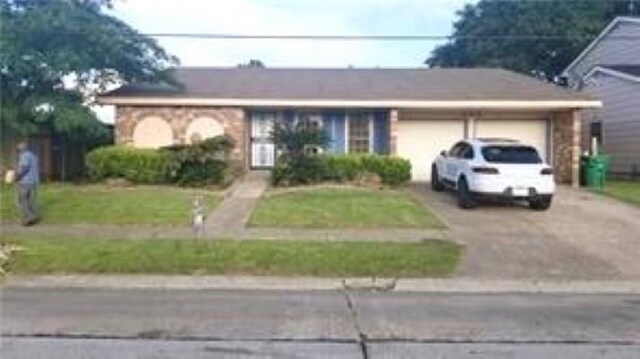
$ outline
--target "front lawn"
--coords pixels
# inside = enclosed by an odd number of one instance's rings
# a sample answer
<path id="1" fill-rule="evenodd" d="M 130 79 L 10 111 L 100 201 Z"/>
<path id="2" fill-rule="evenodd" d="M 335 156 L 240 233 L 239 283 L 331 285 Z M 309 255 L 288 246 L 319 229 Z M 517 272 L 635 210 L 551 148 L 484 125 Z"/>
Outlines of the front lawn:
<path id="1" fill-rule="evenodd" d="M 608 181 L 605 186 L 605 187 L 601 192 L 605 194 L 623 201 L 638 205 L 640 205 L 640 181 Z"/>
<path id="2" fill-rule="evenodd" d="M 273 227 L 322 228 L 443 228 L 443 224 L 426 208 L 413 199 L 408 194 L 394 190 L 385 190 L 358 188 L 315 188 L 295 190 L 291 192 L 269 193 L 260 200 L 250 220 L 252 226 Z"/>
<path id="3" fill-rule="evenodd" d="M 64 239 L 19 238 L 8 241 L 22 247 L 22 251 L 14 252 L 7 266 L 12 274 L 197 274 L 304 276 L 344 277 L 362 276 L 401 277 L 440 277 L 453 275 L 462 250 L 457 244 L 445 241 L 430 241 L 419 243 L 375 242 L 236 241 L 152 240 Z"/>
<path id="4" fill-rule="evenodd" d="M 198 194 L 203 194 L 207 201 L 208 210 L 214 208 L 219 199 L 215 194 L 206 191 L 157 186 L 113 187 L 102 185 L 45 184 L 39 187 L 37 193 L 37 208 L 41 215 L 43 223 L 58 224 L 172 224 L 188 223 L 190 216 L 193 197 Z M 18 212 L 16 204 L 15 187 L 3 186 L 0 191 L 1 199 L 1 218 L 3 223 L 18 222 Z"/>

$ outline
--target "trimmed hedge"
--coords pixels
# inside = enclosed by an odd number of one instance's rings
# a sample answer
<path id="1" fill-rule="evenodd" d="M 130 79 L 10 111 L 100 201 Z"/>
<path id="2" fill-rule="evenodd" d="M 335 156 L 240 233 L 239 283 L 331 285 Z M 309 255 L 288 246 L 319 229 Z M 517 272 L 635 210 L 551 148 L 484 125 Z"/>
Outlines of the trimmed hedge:
<path id="1" fill-rule="evenodd" d="M 109 178 L 123 178 L 133 183 L 148 184 L 174 183 L 185 186 L 224 185 L 230 183 L 231 178 L 234 174 L 229 154 L 234 145 L 233 141 L 226 136 L 217 136 L 192 145 L 180 145 L 167 147 L 160 149 L 145 149 L 117 146 L 102 147 L 92 151 L 86 156 L 86 162 L 89 178 L 93 180 L 101 180 Z"/>
<path id="2" fill-rule="evenodd" d="M 168 153 L 152 149 L 144 149 L 116 146 L 106 146 L 94 150 L 87 154 L 86 159 L 86 164 L 88 175 L 91 180 L 102 180 L 108 178 L 122 178 L 135 183 L 155 184 L 171 182 L 173 169 L 173 162 Z"/>
<path id="3" fill-rule="evenodd" d="M 309 184 L 327 181 L 336 182 L 351 182 L 356 181 L 368 175 L 377 175 L 384 185 L 395 186 L 408 182 L 411 178 L 411 164 L 407 159 L 383 155 L 369 154 L 364 155 L 342 154 L 339 155 L 325 155 L 300 157 L 286 161 L 278 161 L 272 172 L 272 181 L 274 185 L 290 185 Z"/>

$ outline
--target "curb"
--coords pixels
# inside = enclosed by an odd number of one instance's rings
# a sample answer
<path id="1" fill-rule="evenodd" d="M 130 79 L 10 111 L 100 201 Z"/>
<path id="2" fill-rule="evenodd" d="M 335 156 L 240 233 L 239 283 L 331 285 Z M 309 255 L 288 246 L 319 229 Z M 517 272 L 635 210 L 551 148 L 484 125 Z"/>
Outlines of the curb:
<path id="1" fill-rule="evenodd" d="M 508 280 L 476 280 L 468 278 L 445 279 L 389 278 L 345 278 L 280 277 L 236 276 L 152 276 L 124 275 L 120 276 L 102 275 L 67 275 L 63 276 L 9 276 L 1 286 L 5 289 L 17 288 L 22 289 L 150 289 L 171 290 L 255 290 L 278 291 L 352 290 L 386 292 L 481 294 L 505 293 L 525 294 L 640 294 L 640 281 L 624 280 L 600 281 L 570 280 L 562 281 Z"/>

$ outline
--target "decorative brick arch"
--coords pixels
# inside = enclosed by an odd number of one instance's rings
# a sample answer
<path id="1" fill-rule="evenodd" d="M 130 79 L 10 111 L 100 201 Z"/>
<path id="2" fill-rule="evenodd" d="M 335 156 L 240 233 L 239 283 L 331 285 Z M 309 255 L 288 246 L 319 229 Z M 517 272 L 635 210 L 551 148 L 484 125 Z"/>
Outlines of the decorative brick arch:
<path id="1" fill-rule="evenodd" d="M 185 139 L 186 143 L 192 143 L 195 137 L 202 140 L 222 135 L 225 133 L 224 128 L 220 122 L 210 116 L 203 116 L 194 119 L 187 127 L 186 132 Z"/>
<path id="2" fill-rule="evenodd" d="M 172 127 L 163 118 L 156 116 L 149 116 L 141 119 L 135 126 L 133 130 L 132 137 L 133 146 L 139 148 L 157 148 L 174 144 L 174 133 Z"/>

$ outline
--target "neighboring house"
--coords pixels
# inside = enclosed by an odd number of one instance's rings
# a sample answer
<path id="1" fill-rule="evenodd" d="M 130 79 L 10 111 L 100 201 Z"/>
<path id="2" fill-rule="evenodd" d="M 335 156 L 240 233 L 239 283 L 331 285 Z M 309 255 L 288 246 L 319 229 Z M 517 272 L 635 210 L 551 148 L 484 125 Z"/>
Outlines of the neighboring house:
<path id="1" fill-rule="evenodd" d="M 504 137 L 518 139 L 536 146 L 544 158 L 554 165 L 557 181 L 564 183 L 578 183 L 579 127 L 582 109 L 598 107 L 602 104 L 591 96 L 546 83 L 530 77 L 498 69 L 335 69 L 217 68 L 177 68 L 172 76 L 183 86 L 127 85 L 98 97 L 101 104 L 116 105 L 115 137 L 118 144 L 154 148 L 174 144 L 190 142 L 194 135 L 203 138 L 227 133 L 238 143 L 232 155 L 249 169 L 268 168 L 274 165 L 275 151 L 270 135 L 274 121 L 304 120 L 326 129 L 331 141 L 327 151 L 334 153 L 377 153 L 401 156 L 411 161 L 413 179 L 418 181 L 430 179 L 430 164 L 440 151 L 448 148 L 459 139 L 473 137 Z"/>
<path id="2" fill-rule="evenodd" d="M 640 18 L 620 17 L 613 20 L 602 32 L 566 69 L 563 74 L 567 79 L 570 87 L 598 97 L 604 104 L 601 109 L 586 112 L 583 117 L 581 146 L 584 152 L 590 150 L 592 137 L 600 143 L 603 152 L 612 156 L 611 172 L 615 175 L 640 176 Z"/>

